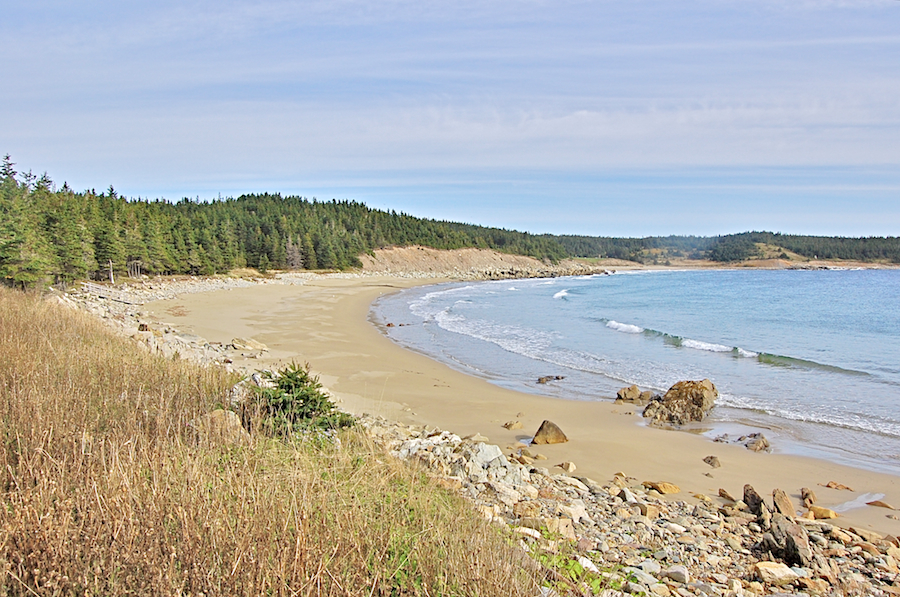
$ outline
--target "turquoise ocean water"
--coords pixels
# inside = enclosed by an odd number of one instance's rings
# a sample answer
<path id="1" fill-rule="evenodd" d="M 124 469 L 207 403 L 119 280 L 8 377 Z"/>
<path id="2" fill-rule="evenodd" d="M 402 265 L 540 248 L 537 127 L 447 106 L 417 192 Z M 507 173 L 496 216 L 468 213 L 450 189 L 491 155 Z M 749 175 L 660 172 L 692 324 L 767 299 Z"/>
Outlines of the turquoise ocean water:
<path id="1" fill-rule="evenodd" d="M 900 475 L 900 270 L 754 271 L 710 271 L 646 271 L 584 277 L 452 284 L 416 288 L 383 298 L 374 305 L 371 317 L 395 342 L 504 387 L 574 400 L 612 400 L 620 387 L 633 383 L 659 393 L 683 379 L 712 379 L 721 393 L 712 415 L 700 430 L 711 438 L 727 433 L 732 437 L 751 431 L 763 431 L 779 452 L 797 453 Z M 534 380 L 543 375 L 562 375 L 565 380 L 538 386 Z"/>

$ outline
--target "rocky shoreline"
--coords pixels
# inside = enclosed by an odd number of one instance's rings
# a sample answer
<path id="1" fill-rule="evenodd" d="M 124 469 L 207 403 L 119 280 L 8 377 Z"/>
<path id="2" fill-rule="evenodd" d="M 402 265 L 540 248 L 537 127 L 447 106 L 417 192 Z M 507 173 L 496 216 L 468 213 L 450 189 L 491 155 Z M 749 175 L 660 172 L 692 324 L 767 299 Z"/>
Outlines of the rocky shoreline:
<path id="1" fill-rule="evenodd" d="M 858 528 L 845 529 L 822 520 L 810 520 L 797 515 L 796 505 L 781 491 L 766 502 L 748 485 L 743 498 L 695 495 L 696 503 L 674 499 L 681 490 L 670 483 L 634 479 L 622 472 L 606 483 L 570 474 L 552 474 L 548 468 L 535 465 L 534 446 L 522 444 L 507 446 L 505 451 L 480 436 L 465 438 L 429 426 L 405 426 L 365 414 L 359 421 L 373 439 L 397 457 L 422 465 L 438 484 L 471 500 L 486 518 L 508 529 L 526 552 L 565 552 L 583 567 L 605 578 L 608 587 L 602 594 L 611 597 L 627 593 L 664 596 L 843 595 L 897 595 L 900 554 L 899 540 Z M 791 509 L 786 515 L 777 509 Z"/>
<path id="2" fill-rule="evenodd" d="M 797 504 L 785 505 L 782 494 L 764 501 L 751 488 L 736 500 L 721 489 L 719 496 L 691 496 L 691 501 L 678 499 L 677 488 L 663 479 L 639 480 L 622 473 L 605 482 L 577 476 L 573 463 L 559 463 L 557 475 L 544 466 L 536 446 L 520 443 L 502 448 L 479 436 L 464 438 L 432 427 L 410 426 L 363 414 L 359 424 L 375 442 L 399 458 L 421 465 L 436 483 L 469 499 L 486 518 L 507 529 L 523 549 L 533 554 L 558 554 L 605 579 L 604 595 L 638 594 L 657 595 L 900 595 L 900 541 L 859 528 L 844 529 L 826 520 L 808 520 L 797 515 Z M 291 274 L 268 279 L 207 278 L 142 281 L 116 287 L 132 298 L 131 304 L 80 292 L 56 295 L 60 302 L 87 311 L 156 353 L 231 368 L 234 356 L 259 357 L 267 348 L 249 339 L 235 339 L 229 344 L 212 343 L 159 322 L 148 321 L 140 303 L 196 292 L 237 288 L 257 284 L 303 284 L 317 274 Z M 366 277 L 377 273 L 331 274 L 335 277 Z M 586 587 L 573 585 L 571 589 L 584 592 Z"/>

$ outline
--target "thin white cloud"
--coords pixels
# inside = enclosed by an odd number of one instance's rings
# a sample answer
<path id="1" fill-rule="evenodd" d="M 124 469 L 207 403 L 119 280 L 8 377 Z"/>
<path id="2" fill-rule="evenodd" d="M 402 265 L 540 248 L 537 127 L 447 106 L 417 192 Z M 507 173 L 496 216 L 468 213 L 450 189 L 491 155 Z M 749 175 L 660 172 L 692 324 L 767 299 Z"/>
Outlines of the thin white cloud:
<path id="1" fill-rule="evenodd" d="M 542 172 L 545 180 L 583 176 L 612 168 L 797 167 L 900 165 L 900 77 L 894 57 L 900 40 L 895 24 L 900 2 L 762 1 L 709 0 L 681 3 L 641 0 L 547 2 L 526 0 L 468 1 L 260 1 L 121 3 L 98 1 L 73 4 L 36 1 L 11 8 L 0 27 L 0 78 L 13 83 L 0 87 L 0 150 L 40 170 L 97 173 L 117 186 L 153 195 L 156 190 L 217 188 L 227 193 L 253 184 L 291 188 L 341 172 L 350 188 L 362 190 L 366 179 L 378 188 L 417 188 L 419 200 L 447 184 L 435 172 L 447 172 L 494 189 L 484 170 Z M 780 192 L 858 193 L 858 181 L 834 181 L 824 188 L 779 186 Z M 718 181 L 707 189 L 728 192 L 740 188 Z M 632 180 L 630 188 L 637 194 L 652 191 Z M 528 186 L 549 193 L 549 183 Z"/>

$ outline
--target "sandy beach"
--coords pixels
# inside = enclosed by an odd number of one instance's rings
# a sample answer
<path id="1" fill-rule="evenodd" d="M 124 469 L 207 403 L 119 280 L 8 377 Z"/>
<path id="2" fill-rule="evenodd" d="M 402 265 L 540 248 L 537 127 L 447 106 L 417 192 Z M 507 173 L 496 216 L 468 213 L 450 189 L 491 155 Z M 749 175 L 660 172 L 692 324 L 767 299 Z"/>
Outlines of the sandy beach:
<path id="1" fill-rule="evenodd" d="M 545 418 L 556 422 L 569 437 L 569 443 L 540 447 L 548 468 L 567 460 L 578 465 L 575 475 L 605 481 L 620 471 L 641 481 L 669 481 L 683 488 L 674 499 L 692 499 L 693 494 L 703 493 L 718 501 L 719 487 L 739 497 L 746 482 L 768 498 L 774 488 L 782 488 L 799 504 L 800 487 L 810 487 L 818 494 L 819 504 L 832 508 L 868 493 L 883 494 L 882 501 L 900 506 L 900 478 L 798 456 L 750 452 L 741 446 L 718 444 L 690 433 L 644 428 L 637 409 L 608 402 L 569 401 L 510 391 L 457 371 L 392 343 L 368 319 L 370 304 L 380 296 L 414 285 L 443 281 L 385 276 L 378 277 L 314 278 L 301 285 L 262 285 L 186 295 L 145 305 L 150 317 L 213 342 L 229 342 L 236 337 L 254 338 L 270 347 L 264 358 L 235 361 L 235 365 L 266 369 L 289 361 L 307 362 L 344 409 L 353 413 L 368 412 L 410 424 L 429 424 L 462 435 L 480 433 L 504 449 L 531 437 Z M 833 522 L 900 535 L 900 521 L 886 517 L 896 513 L 880 507 L 864 506 L 850 510 Z M 722 467 L 712 470 L 702 459 L 711 454 L 719 457 Z M 518 418 L 525 428 L 508 432 L 501 424 Z M 829 489 L 820 485 L 833 481 L 852 487 L 854 491 Z"/>

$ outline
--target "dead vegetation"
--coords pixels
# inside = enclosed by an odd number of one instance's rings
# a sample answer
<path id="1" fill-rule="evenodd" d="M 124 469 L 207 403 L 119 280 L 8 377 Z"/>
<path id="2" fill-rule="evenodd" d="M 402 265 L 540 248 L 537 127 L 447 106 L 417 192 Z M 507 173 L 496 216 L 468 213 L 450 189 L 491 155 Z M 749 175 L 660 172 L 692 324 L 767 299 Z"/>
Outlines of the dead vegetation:
<path id="1" fill-rule="evenodd" d="M 222 595 L 533 595 L 537 582 L 520 567 L 521 553 L 474 513 L 469 503 L 434 486 L 422 472 L 385 456 L 359 431 L 343 432 L 339 443 L 285 442 L 254 434 L 249 446 L 199 443 L 188 423 L 225 402 L 234 378 L 222 371 L 154 357 L 112 334 L 88 316 L 0 287 L 0 417 L 2 485 L 0 508 L 0 595 L 113 595 L 136 594 Z"/>

